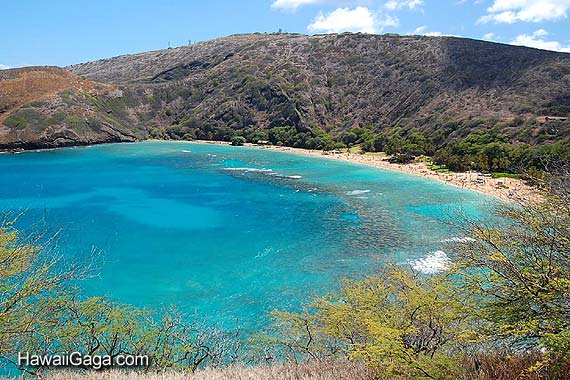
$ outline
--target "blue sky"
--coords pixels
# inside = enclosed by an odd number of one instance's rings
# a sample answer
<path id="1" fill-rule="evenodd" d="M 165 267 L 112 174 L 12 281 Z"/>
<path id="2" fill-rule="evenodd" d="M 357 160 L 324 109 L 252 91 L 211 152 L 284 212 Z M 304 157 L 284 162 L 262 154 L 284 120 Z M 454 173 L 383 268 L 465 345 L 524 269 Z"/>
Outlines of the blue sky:
<path id="1" fill-rule="evenodd" d="M 562 51 L 570 52 L 570 0 L 250 0 L 163 0 L 159 1 L 143 0 L 132 1 L 120 0 L 51 0 L 0 0 L 3 36 L 0 46 L 0 68 L 34 65 L 66 65 L 124 54 L 159 49 L 187 44 L 189 40 L 201 41 L 237 33 L 284 31 L 309 34 L 349 31 L 359 32 L 440 35 L 453 35 Z"/>

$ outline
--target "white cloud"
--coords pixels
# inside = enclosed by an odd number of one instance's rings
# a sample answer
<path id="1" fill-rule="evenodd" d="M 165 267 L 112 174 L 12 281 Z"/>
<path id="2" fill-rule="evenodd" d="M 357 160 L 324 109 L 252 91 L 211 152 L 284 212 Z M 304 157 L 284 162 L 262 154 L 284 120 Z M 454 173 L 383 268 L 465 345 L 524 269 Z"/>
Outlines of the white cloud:
<path id="1" fill-rule="evenodd" d="M 427 26 L 423 25 L 418 27 L 414 30 L 414 34 L 416 34 L 420 35 L 427 31 Z"/>
<path id="2" fill-rule="evenodd" d="M 363 2 L 358 0 L 274 0 L 271 7 L 275 9 L 279 9 L 291 11 L 294 11 L 303 6 L 310 5 L 314 5 L 330 3 L 352 3 Z"/>
<path id="3" fill-rule="evenodd" d="M 339 8 L 328 14 L 319 13 L 313 21 L 308 27 L 309 32 L 339 33 L 342 32 L 352 32 L 375 33 L 381 32 L 386 27 L 395 27 L 399 25 L 399 21 L 396 17 L 388 16 L 381 17 L 368 9 L 360 6 L 353 9 L 347 8 Z"/>
<path id="4" fill-rule="evenodd" d="M 543 29 L 539 29 L 533 33 L 533 36 L 538 37 L 544 37 L 548 35 L 548 33 L 547 31 Z"/>
<path id="5" fill-rule="evenodd" d="M 519 35 L 510 43 L 513 45 L 525 46 L 540 49 L 557 51 L 570 53 L 570 46 L 563 46 L 560 42 L 556 41 L 550 41 L 546 40 L 547 35 L 548 37 L 548 32 L 543 29 L 539 29 L 530 35 L 525 34 Z"/>
<path id="6" fill-rule="evenodd" d="M 415 29 L 413 33 L 415 35 L 419 35 L 430 36 L 434 37 L 443 36 L 444 34 L 440 32 L 429 32 L 427 26 L 423 25 Z"/>
<path id="7" fill-rule="evenodd" d="M 496 41 L 497 37 L 494 33 L 490 32 L 483 35 L 482 39 L 484 40 L 491 41 Z"/>
<path id="8" fill-rule="evenodd" d="M 295 10 L 300 7 L 305 5 L 309 5 L 322 3 L 326 1 L 322 0 L 277 0 L 272 3 L 271 7 L 274 8 L 278 9 Z"/>
<path id="9" fill-rule="evenodd" d="M 493 5 L 487 9 L 489 14 L 482 17 L 477 21 L 480 23 L 486 23 L 491 22 L 511 24 L 517 22 L 535 22 L 552 21 L 567 18 L 570 11 L 570 0 L 494 0 Z"/>
<path id="10" fill-rule="evenodd" d="M 423 5 L 424 0 L 388 0 L 385 4 L 385 8 L 386 8 L 392 11 L 404 8 L 413 9 L 411 10 L 419 8 Z"/>
<path id="11" fill-rule="evenodd" d="M 0 70 L 10 69 L 11 67 L 6 65 L 0 64 Z"/>

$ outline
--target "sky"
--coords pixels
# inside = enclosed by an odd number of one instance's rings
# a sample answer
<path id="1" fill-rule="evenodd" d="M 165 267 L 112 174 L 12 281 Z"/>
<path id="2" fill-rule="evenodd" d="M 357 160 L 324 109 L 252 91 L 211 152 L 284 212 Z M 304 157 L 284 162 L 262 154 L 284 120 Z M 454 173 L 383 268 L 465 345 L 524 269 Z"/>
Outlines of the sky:
<path id="1" fill-rule="evenodd" d="M 0 13 L 2 21 L 2 37 L 0 41 L 0 69 L 34 65 L 52 65 L 63 66 L 120 55 L 179 46 L 238 33 L 273 32 L 280 30 L 293 33 L 313 34 L 343 32 L 386 33 L 458 36 L 559 51 L 570 52 L 570 0 L 209 0 L 89 0 L 0 0 Z"/>

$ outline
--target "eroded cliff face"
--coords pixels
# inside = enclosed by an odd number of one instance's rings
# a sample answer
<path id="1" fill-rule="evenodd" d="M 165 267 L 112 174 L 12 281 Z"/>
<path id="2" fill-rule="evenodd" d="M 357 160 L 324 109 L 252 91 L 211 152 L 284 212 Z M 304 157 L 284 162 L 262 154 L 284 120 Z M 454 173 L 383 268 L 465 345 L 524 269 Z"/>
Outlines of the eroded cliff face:
<path id="1" fill-rule="evenodd" d="M 165 127 L 175 128 L 174 138 L 228 139 L 237 131 L 251 133 L 284 126 L 294 127 L 299 133 L 338 132 L 362 126 L 380 129 L 397 125 L 407 128 L 419 128 L 428 133 L 448 121 L 479 119 L 507 120 L 516 117 L 528 118 L 570 112 L 570 55 L 460 38 L 353 34 L 307 36 L 284 34 L 257 34 L 227 37 L 190 46 L 119 57 L 81 64 L 62 69 L 52 68 L 34 68 L 0 71 L 0 148 L 35 148 L 145 139 Z"/>

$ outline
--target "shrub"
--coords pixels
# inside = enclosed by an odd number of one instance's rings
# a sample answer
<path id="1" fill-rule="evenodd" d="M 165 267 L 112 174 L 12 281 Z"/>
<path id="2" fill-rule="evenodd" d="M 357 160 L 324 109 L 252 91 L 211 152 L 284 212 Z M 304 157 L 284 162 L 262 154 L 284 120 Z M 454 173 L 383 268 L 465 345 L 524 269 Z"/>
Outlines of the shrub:
<path id="1" fill-rule="evenodd" d="M 10 115 L 4 122 L 4 125 L 10 128 L 17 129 L 25 129 L 27 126 L 27 120 L 19 116 L 14 115 Z"/>
<path id="2" fill-rule="evenodd" d="M 28 352 L 54 355 L 75 352 L 92 355 L 108 355 L 115 358 L 118 354 L 149 355 L 149 369 L 178 368 L 193 371 L 206 365 L 218 366 L 234 363 L 241 347 L 236 332 L 218 330 L 196 318 L 190 319 L 170 310 L 158 317 L 153 313 L 111 302 L 101 297 L 83 298 L 73 288 L 74 280 L 83 277 L 84 266 L 69 266 L 60 261 L 55 253 L 40 245 L 41 236 L 30 241 L 23 241 L 11 223 L 0 226 L 0 285 L 2 291 L 0 298 L 0 361 L 15 364 L 18 352 Z M 40 374 L 45 368 L 22 368 L 31 374 Z"/>
<path id="3" fill-rule="evenodd" d="M 389 378 L 423 378 L 456 379 L 461 371 L 457 364 L 453 349 L 460 343 L 471 339 L 476 335 L 470 330 L 464 304 L 457 301 L 454 288 L 446 275 L 438 275 L 426 278 L 422 278 L 413 273 L 395 266 L 387 266 L 379 274 L 360 281 L 346 281 L 339 293 L 318 300 L 308 312 L 296 314 L 279 312 L 275 313 L 282 335 L 276 340 L 287 350 L 315 357 L 335 356 L 341 353 L 352 360 L 363 361 Z"/>
<path id="4" fill-rule="evenodd" d="M 495 339 L 500 338 L 516 347 L 546 348 L 550 354 L 564 361 L 570 360 L 570 281 L 567 276 L 570 271 L 570 206 L 567 198 L 561 195 L 549 195 L 544 202 L 500 207 L 500 214 L 509 221 L 494 228 L 476 224 L 471 230 L 471 239 L 461 244 L 456 250 L 458 258 L 456 271 L 458 284 L 477 301 L 477 315 L 485 324 L 487 334 Z"/>
<path id="5" fill-rule="evenodd" d="M 242 136 L 235 136 L 231 138 L 231 145 L 236 146 L 243 146 L 246 142 L 247 140 Z"/>

